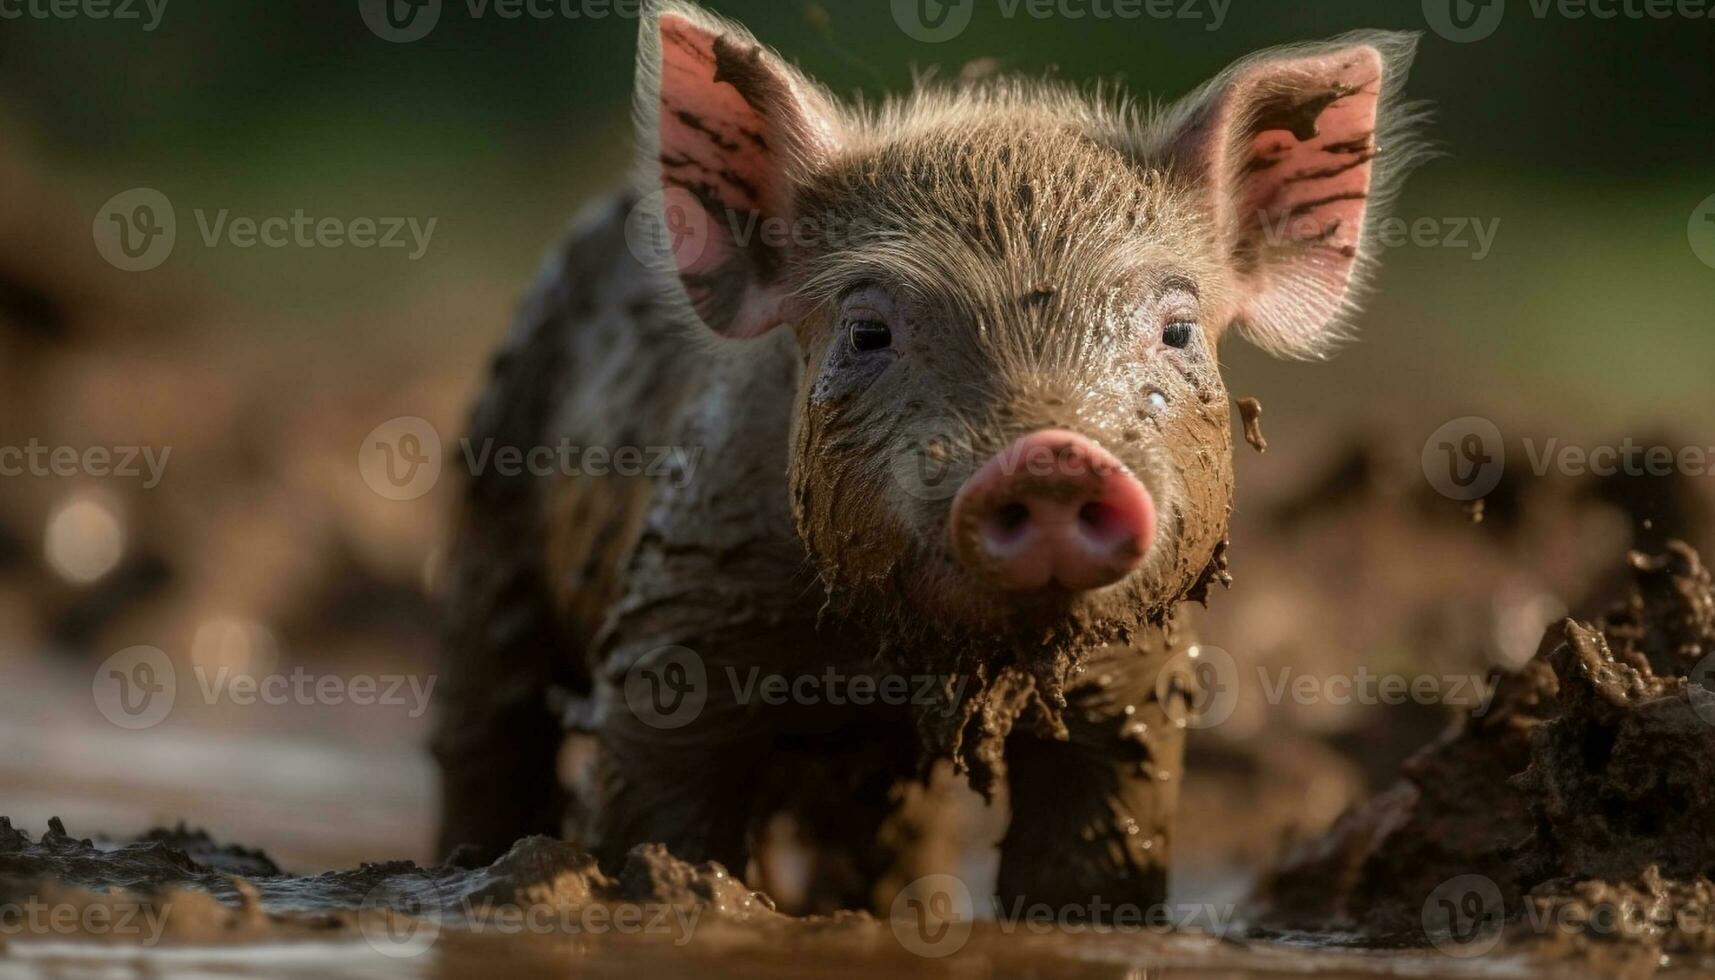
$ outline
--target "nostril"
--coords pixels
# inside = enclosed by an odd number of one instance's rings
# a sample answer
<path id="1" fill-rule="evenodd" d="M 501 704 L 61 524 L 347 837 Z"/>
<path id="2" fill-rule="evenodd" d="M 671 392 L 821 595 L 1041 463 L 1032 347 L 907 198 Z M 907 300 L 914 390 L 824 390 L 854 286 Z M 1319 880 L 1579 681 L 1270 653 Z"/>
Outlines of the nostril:
<path id="1" fill-rule="evenodd" d="M 988 549 L 995 554 L 1009 553 L 1020 545 L 1027 535 L 1032 516 L 1029 508 L 1024 502 L 1007 502 L 995 509 L 984 523 L 983 538 Z"/>
<path id="2" fill-rule="evenodd" d="M 1134 530 L 1128 527 L 1117 508 L 1099 501 L 1083 503 L 1078 512 L 1078 521 L 1087 538 L 1102 544 L 1115 544 L 1134 535 Z"/>
<path id="3" fill-rule="evenodd" d="M 1030 510 L 1025 504 L 1017 502 L 1011 502 L 1002 506 L 996 513 L 995 520 L 998 528 L 1009 532 L 1016 531 L 1030 520 Z"/>

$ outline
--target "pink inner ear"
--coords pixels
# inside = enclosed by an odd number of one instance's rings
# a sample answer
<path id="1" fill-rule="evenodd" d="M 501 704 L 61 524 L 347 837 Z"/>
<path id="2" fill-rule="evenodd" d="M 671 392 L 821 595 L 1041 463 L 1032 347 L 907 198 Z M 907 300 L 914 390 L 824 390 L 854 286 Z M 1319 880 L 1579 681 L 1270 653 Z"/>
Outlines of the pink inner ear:
<path id="1" fill-rule="evenodd" d="M 708 326 L 727 336 L 755 336 L 782 322 L 781 293 L 774 280 L 781 262 L 777 221 L 786 218 L 790 203 L 788 164 L 794 153 L 806 156 L 824 151 L 831 140 L 825 108 L 787 67 L 739 32 L 723 32 L 682 14 L 669 12 L 660 17 L 659 160 L 666 229 L 672 237 L 672 254 L 692 304 Z"/>
<path id="2" fill-rule="evenodd" d="M 1249 312 L 1258 327 L 1271 332 L 1300 333 L 1305 325 L 1284 322 L 1313 316 L 1325 320 L 1337 313 L 1349 286 L 1358 253 L 1377 148 L 1374 137 L 1384 67 L 1378 51 L 1363 47 L 1262 69 L 1267 74 L 1247 80 L 1256 113 L 1239 164 L 1241 213 L 1237 216 L 1248 246 L 1242 250 L 1261 291 Z"/>
<path id="3" fill-rule="evenodd" d="M 734 257 L 735 249 L 728 212 L 738 216 L 742 228 L 745 215 L 758 210 L 774 189 L 768 153 L 768 124 L 735 86 L 717 81 L 721 64 L 717 52 L 718 37 L 680 15 L 668 14 L 660 20 L 662 50 L 659 145 L 662 179 L 670 208 L 698 201 L 709 214 L 691 219 L 681 216 L 682 227 L 693 227 L 709 236 L 697 247 L 675 250 L 684 274 L 712 273 Z"/>

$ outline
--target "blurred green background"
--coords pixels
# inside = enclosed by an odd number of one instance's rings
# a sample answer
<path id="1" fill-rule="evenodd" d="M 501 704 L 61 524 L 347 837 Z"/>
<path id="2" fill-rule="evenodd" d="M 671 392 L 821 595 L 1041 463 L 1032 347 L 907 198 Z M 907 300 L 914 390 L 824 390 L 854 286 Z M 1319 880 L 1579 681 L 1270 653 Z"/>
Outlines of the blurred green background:
<path id="1" fill-rule="evenodd" d="M 394 306 L 401 294 L 421 298 L 477 280 L 520 282 L 579 201 L 620 181 L 629 154 L 627 113 L 635 23 L 597 0 L 572 7 L 586 16 L 508 19 L 449 0 L 434 31 L 416 43 L 388 44 L 366 29 L 356 1 L 234 4 L 171 0 L 157 29 L 94 19 L 0 21 L 0 99 L 37 145 L 36 158 L 90 210 L 124 187 L 155 186 L 179 205 L 251 213 L 400 214 L 440 218 L 434 249 L 418 264 L 385 252 L 180 248 L 172 264 L 202 273 L 207 287 L 235 306 L 301 314 L 307 332 L 325 317 Z M 1406 219 L 1498 221 L 1492 252 L 1474 259 L 1477 243 L 1395 248 L 1364 323 L 1365 343 L 1323 374 L 1271 372 L 1236 350 L 1227 356 L 1283 409 L 1300 381 L 1362 400 L 1462 401 L 1476 394 L 1521 395 L 1555 417 L 1619 421 L 1651 413 L 1670 418 L 1714 404 L 1705 390 L 1714 346 L 1715 275 L 1687 242 L 1694 211 L 1715 189 L 1715 19 L 1538 15 L 1529 0 L 1513 0 L 1493 35 L 1465 44 L 1426 31 L 1409 93 L 1436 106 L 1431 134 L 1445 154 L 1414 178 L 1396 212 Z M 995 56 L 1008 68 L 1080 79 L 1119 78 L 1135 90 L 1171 99 L 1253 48 L 1365 27 L 1426 30 L 1424 7 L 1415 0 L 1320 0 L 1314 4 L 1233 0 L 1217 30 L 1206 0 L 1173 0 L 1197 18 L 1006 17 L 1000 0 L 977 0 L 970 28 L 949 43 L 922 44 L 901 31 L 886 0 L 717 0 L 709 5 L 743 22 L 839 92 L 883 93 L 908 87 L 915 70 Z M 477 322 L 432 319 L 416 325 L 423 338 L 493 337 L 504 316 Z M 1100 0 L 1070 0 L 1070 9 L 1106 9 Z"/>

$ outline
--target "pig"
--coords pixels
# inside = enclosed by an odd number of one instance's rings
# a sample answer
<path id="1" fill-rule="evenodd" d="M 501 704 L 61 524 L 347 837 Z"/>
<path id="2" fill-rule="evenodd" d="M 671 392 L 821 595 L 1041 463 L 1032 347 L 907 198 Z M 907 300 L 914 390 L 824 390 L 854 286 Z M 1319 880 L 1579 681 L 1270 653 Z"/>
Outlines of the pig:
<path id="1" fill-rule="evenodd" d="M 642 17 L 635 106 L 638 186 L 590 207 L 551 257 L 496 358 L 470 427 L 476 448 L 559 447 L 574 466 L 468 473 L 453 535 L 435 751 L 443 776 L 442 846 L 480 860 L 528 833 L 566 834 L 610 865 L 645 841 L 744 874 L 771 819 L 781 814 L 845 876 L 829 901 L 876 905 L 925 835 L 897 823 L 906 791 L 940 766 L 1010 809 L 996 886 L 1002 903 L 1161 903 L 1173 838 L 1193 645 L 1184 610 L 1225 578 L 1234 425 L 1216 354 L 1229 332 L 1282 357 L 1323 358 L 1343 340 L 1378 253 L 1373 232 L 1418 154 L 1417 110 L 1401 98 L 1416 36 L 1369 31 L 1249 56 L 1176 105 L 1148 110 L 1109 92 L 1002 75 L 934 83 L 873 106 L 845 104 L 737 26 L 687 1 L 661 0 Z"/>

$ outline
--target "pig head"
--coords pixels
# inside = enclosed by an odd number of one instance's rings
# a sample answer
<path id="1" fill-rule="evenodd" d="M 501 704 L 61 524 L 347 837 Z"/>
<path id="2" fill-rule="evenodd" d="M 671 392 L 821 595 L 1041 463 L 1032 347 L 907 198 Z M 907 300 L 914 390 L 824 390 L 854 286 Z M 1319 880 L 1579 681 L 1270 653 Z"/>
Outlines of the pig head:
<path id="1" fill-rule="evenodd" d="M 796 526 L 836 609 L 874 624 L 896 647 L 922 650 L 924 638 L 1038 661 L 1157 622 L 1208 579 L 1224 541 L 1232 492 L 1230 421 L 1216 350 L 1230 332 L 1285 356 L 1318 357 L 1335 347 L 1375 250 L 1366 232 L 1415 151 L 1396 95 L 1415 45 L 1412 36 L 1368 32 L 1243 60 L 1175 108 L 1151 113 L 1111 98 L 1024 80 L 927 90 L 877 108 L 849 109 L 737 28 L 688 5 L 669 3 L 646 34 L 638 104 L 646 185 L 665 229 L 660 264 L 709 335 L 736 345 L 780 329 L 793 332 L 805 368 L 796 401 L 789 474 Z"/>

